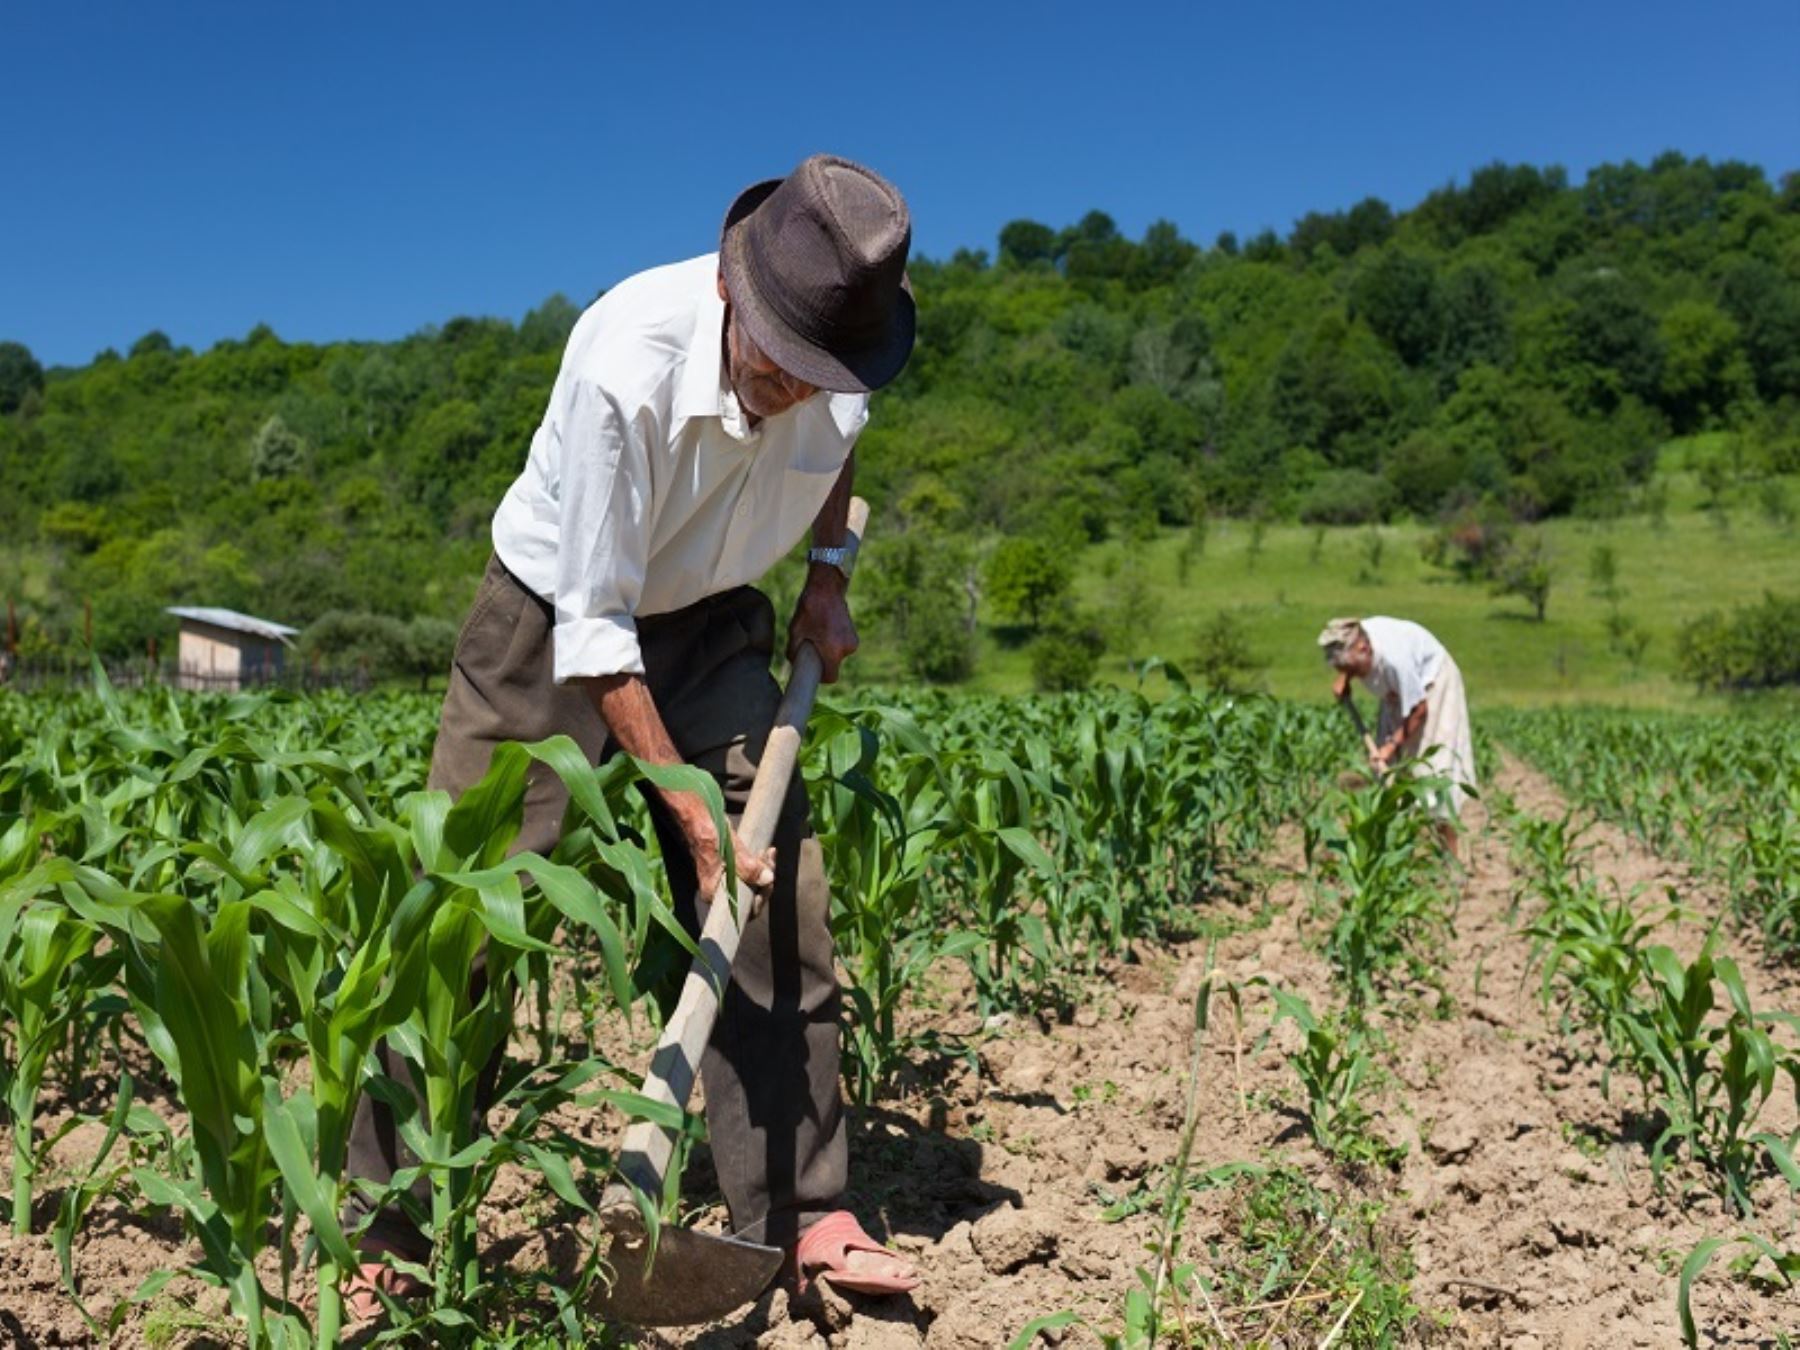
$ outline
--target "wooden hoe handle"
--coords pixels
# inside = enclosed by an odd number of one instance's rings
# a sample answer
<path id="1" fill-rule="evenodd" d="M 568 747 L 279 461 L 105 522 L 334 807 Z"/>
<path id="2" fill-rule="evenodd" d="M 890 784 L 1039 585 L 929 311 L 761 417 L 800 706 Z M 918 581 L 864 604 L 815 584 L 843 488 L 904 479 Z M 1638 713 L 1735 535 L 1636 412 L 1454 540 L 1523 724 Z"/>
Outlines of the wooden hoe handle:
<path id="1" fill-rule="evenodd" d="M 712 901 L 699 940 L 699 952 L 689 972 L 675 1010 L 666 1023 L 641 1090 L 643 1096 L 684 1110 L 697 1076 L 699 1063 L 713 1030 L 741 936 L 743 918 L 753 913 L 758 897 L 728 872 Z M 768 849 L 793 775 L 803 734 L 820 684 L 822 669 L 819 653 L 809 642 L 800 644 L 789 680 L 759 762 L 749 798 L 736 831 L 742 847 L 755 854 Z M 623 1181 L 612 1182 L 602 1199 L 602 1208 L 633 1203 L 627 1185 L 659 1202 L 675 1142 L 674 1130 L 640 1118 L 625 1130 L 617 1170 Z M 869 510 L 867 501 L 854 497 L 850 503 L 847 568 L 852 566 L 866 528 Z"/>

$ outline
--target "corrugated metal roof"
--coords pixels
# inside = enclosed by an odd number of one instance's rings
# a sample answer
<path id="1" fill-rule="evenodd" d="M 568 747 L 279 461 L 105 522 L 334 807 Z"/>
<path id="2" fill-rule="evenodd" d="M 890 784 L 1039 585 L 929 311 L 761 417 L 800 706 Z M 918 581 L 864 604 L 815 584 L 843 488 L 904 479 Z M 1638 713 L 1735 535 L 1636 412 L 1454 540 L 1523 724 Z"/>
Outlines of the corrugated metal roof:
<path id="1" fill-rule="evenodd" d="M 301 631 L 296 628 L 224 608 L 210 607 L 167 607 L 166 612 L 177 617 L 266 638 L 287 642 Z"/>

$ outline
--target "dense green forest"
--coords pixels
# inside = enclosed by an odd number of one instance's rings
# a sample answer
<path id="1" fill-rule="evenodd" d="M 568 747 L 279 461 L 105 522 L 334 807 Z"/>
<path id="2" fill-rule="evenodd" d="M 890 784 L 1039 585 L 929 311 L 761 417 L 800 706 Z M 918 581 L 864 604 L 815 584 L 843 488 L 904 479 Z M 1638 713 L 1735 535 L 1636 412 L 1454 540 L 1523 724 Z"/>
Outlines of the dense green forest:
<path id="1" fill-rule="evenodd" d="M 1099 210 L 1064 230 L 1021 219 L 1001 230 L 996 249 L 914 262 L 920 341 L 909 368 L 878 403 L 860 455 L 861 489 L 882 507 L 882 537 L 864 598 L 913 645 L 915 673 L 954 677 L 964 666 L 973 607 L 1033 629 L 1052 622 L 1069 557 L 1082 543 L 1204 528 L 1209 517 L 1350 524 L 1405 517 L 1444 522 L 1469 562 L 1484 536 L 1546 517 L 1643 509 L 1660 445 L 1671 436 L 1730 431 L 1732 474 L 1800 471 L 1800 174 L 1772 183 L 1760 167 L 1667 155 L 1648 165 L 1600 165 L 1575 187 L 1562 170 L 1495 164 L 1401 212 L 1372 197 L 1344 211 L 1308 214 L 1286 234 L 1193 243 L 1163 222 L 1131 241 Z M 420 640 L 434 651 L 478 579 L 492 509 L 525 456 L 578 306 L 556 295 L 520 321 L 462 317 L 394 343 L 287 344 L 265 326 L 196 354 L 155 331 L 78 369 L 41 369 L 23 344 L 0 342 L 0 593 L 16 602 L 22 655 L 54 657 L 78 649 L 87 625 L 104 655 L 127 656 L 170 629 L 165 604 L 235 606 L 353 641 L 372 623 L 431 619 Z"/>

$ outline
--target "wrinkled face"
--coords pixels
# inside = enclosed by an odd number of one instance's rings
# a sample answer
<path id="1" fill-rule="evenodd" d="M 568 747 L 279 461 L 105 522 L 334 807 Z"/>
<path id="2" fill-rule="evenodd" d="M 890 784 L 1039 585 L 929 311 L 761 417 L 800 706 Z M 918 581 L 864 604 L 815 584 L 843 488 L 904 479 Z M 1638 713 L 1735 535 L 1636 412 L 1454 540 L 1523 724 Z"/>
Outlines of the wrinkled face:
<path id="1" fill-rule="evenodd" d="M 817 393 L 816 387 L 787 373 L 762 351 L 740 321 L 736 310 L 730 306 L 721 275 L 719 282 L 720 297 L 727 300 L 725 351 L 728 378 L 741 406 L 754 418 L 770 418 L 787 411 Z"/>

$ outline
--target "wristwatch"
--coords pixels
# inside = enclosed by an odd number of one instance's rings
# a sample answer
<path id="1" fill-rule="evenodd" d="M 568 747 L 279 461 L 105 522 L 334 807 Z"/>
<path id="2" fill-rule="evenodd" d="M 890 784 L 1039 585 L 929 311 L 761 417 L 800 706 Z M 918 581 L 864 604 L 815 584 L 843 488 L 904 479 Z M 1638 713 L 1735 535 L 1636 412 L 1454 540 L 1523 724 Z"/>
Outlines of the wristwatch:
<path id="1" fill-rule="evenodd" d="M 848 578 L 855 553 L 855 549 L 848 545 L 825 547 L 816 546 L 809 548 L 806 560 L 810 563 L 823 563 L 836 568 Z"/>

